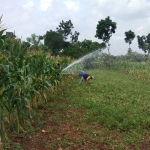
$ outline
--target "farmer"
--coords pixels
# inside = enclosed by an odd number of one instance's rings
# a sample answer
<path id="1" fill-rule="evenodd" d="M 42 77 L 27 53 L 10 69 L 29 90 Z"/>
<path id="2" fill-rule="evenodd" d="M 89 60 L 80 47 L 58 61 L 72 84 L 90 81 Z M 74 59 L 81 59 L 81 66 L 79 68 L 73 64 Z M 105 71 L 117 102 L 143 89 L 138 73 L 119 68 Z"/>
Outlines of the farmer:
<path id="1" fill-rule="evenodd" d="M 81 75 L 85 73 L 84 72 L 83 70 L 79 70 L 79 76 L 83 76 Z"/>
<path id="2" fill-rule="evenodd" d="M 88 82 L 92 79 L 94 79 L 94 77 L 88 74 L 82 74 L 82 75 L 81 79 L 79 83 L 80 85 L 83 80 L 84 80 L 85 83 L 90 83 Z"/>

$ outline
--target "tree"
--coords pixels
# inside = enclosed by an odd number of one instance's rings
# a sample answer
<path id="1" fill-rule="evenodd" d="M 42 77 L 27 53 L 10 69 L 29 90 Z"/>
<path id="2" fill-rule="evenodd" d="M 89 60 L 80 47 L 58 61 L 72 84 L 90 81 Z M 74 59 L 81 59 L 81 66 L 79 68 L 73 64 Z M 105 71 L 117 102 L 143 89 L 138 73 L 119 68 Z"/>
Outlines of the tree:
<path id="1" fill-rule="evenodd" d="M 57 32 L 61 34 L 64 40 L 67 40 L 68 39 L 68 35 L 71 35 L 72 34 L 71 30 L 73 30 L 71 29 L 75 27 L 73 25 L 71 21 L 71 20 L 64 22 L 62 19 L 62 23 L 61 21 L 59 27 L 56 28 Z"/>
<path id="2" fill-rule="evenodd" d="M 74 27 L 72 22 L 71 21 L 71 20 L 64 22 L 62 19 L 62 21 L 59 26 L 59 27 L 56 28 L 57 32 L 61 34 L 65 42 L 67 40 L 69 35 L 70 35 L 71 41 L 73 42 L 77 42 L 78 41 L 78 37 L 80 33 L 76 31 L 74 32 L 76 33 L 72 34 L 72 30 Z"/>
<path id="3" fill-rule="evenodd" d="M 48 47 L 48 49 L 50 49 L 54 55 L 58 55 L 59 51 L 63 48 L 63 42 L 64 42 L 63 38 L 61 34 L 55 31 L 50 30 L 49 32 L 48 30 L 44 36 L 44 45 Z"/>
<path id="4" fill-rule="evenodd" d="M 75 30 L 74 34 L 71 34 L 71 41 L 76 43 L 77 41 L 78 43 L 78 37 L 80 33 L 76 31 Z"/>
<path id="5" fill-rule="evenodd" d="M 81 42 L 75 43 L 70 43 L 68 47 L 66 47 L 62 53 L 63 54 L 68 56 L 72 56 L 71 57 L 76 59 L 88 54 L 98 49 L 100 49 L 101 52 L 105 47 L 105 43 L 98 44 L 100 43 L 96 42 L 92 42 L 91 40 L 86 40 L 86 39 Z"/>
<path id="6" fill-rule="evenodd" d="M 138 36 L 140 35 L 137 36 L 138 44 L 139 49 L 142 49 L 145 53 L 146 55 L 146 52 L 149 57 L 150 49 L 150 33 L 146 36 L 142 35 L 144 36 Z"/>
<path id="7" fill-rule="evenodd" d="M 95 50 L 96 50 L 100 48 L 100 44 L 97 42 L 93 42 L 90 40 L 86 40 L 86 39 L 80 43 L 80 47 L 83 49 L 85 49 L 85 53 L 83 54 L 86 54 Z"/>
<path id="8" fill-rule="evenodd" d="M 41 40 L 43 40 L 43 36 L 38 36 L 33 33 L 32 35 L 31 33 L 31 37 L 27 37 L 26 39 L 28 43 L 29 42 L 31 44 L 31 48 L 34 49 L 38 49 L 38 45 L 39 47 L 42 43 L 41 44 Z"/>
<path id="9" fill-rule="evenodd" d="M 125 36 L 126 36 L 124 40 L 125 40 L 126 43 L 129 43 L 129 48 L 130 50 L 130 45 L 134 39 L 135 37 L 134 31 L 133 33 L 130 29 L 128 32 L 125 32 Z"/>
<path id="10" fill-rule="evenodd" d="M 75 59 L 77 59 L 81 57 L 81 55 L 82 57 L 84 53 L 84 49 L 80 48 L 78 44 L 76 43 L 73 43 L 69 44 L 69 46 L 65 48 L 63 52 L 62 53 L 63 55 L 70 56 Z"/>
<path id="11" fill-rule="evenodd" d="M 21 44 L 21 48 L 24 49 L 28 50 L 30 47 L 30 43 L 28 42 L 23 41 Z"/>
<path id="12" fill-rule="evenodd" d="M 109 42 L 110 38 L 111 37 L 114 32 L 115 34 L 116 27 L 117 29 L 116 22 L 112 22 L 112 21 L 108 15 L 107 19 L 106 17 L 104 21 L 103 19 L 98 22 L 96 29 L 96 33 L 95 37 L 99 39 L 102 39 L 103 41 L 107 45 L 108 53 L 110 54 L 109 50 L 110 46 Z"/>
<path id="13" fill-rule="evenodd" d="M 86 53 L 89 53 L 91 49 L 90 48 L 91 43 L 92 45 L 92 41 L 90 40 L 84 39 L 86 40 L 83 40 L 80 44 L 80 46 L 81 48 L 86 50 Z"/>

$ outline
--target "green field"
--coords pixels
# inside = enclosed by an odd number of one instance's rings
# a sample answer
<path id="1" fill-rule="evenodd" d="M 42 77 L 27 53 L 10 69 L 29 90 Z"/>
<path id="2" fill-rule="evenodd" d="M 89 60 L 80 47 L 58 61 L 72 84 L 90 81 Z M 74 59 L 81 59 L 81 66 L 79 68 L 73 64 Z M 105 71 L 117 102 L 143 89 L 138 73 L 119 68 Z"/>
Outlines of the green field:
<path id="1" fill-rule="evenodd" d="M 107 63 L 100 60 L 95 59 L 97 66 L 95 69 L 83 70 L 94 77 L 87 86 L 84 82 L 79 85 L 80 78 L 78 75 L 78 70 L 76 70 L 74 74 L 65 75 L 62 73 L 63 67 L 67 66 L 70 61 L 68 58 L 57 58 L 49 57 L 45 54 L 25 55 L 21 50 L 19 54 L 16 49 L 11 57 L 7 56 L 7 62 L 5 59 L 1 59 L 1 88 L 0 93 L 1 99 L 0 104 L 1 136 L 5 149 L 25 150 L 28 149 L 47 150 L 76 149 L 97 150 L 101 149 L 106 150 L 128 150 L 132 149 L 139 150 L 143 149 L 147 150 L 150 149 L 150 116 L 150 101 L 150 75 L 149 62 L 137 63 L 122 61 L 110 62 L 109 58 Z M 56 61 L 60 62 L 60 68 L 56 67 Z"/>
<path id="2" fill-rule="evenodd" d="M 92 139 L 94 139 L 99 142 L 103 142 L 107 139 L 108 140 L 106 145 L 112 145 L 112 148 L 124 149 L 131 146 L 135 145 L 134 148 L 140 149 L 140 146 L 143 146 L 142 142 L 150 143 L 150 139 L 147 137 L 149 133 L 150 125 L 150 102 L 149 104 L 150 98 L 150 88 L 148 80 L 140 80 L 135 76 L 129 74 L 125 74 L 119 71 L 99 69 L 100 70 L 91 70 L 85 71 L 94 76 L 94 79 L 92 80 L 90 85 L 86 85 L 83 83 L 80 85 L 78 84 L 80 80 L 78 76 L 74 76 L 73 81 L 71 78 L 68 83 L 65 82 L 63 88 L 65 92 L 65 97 L 71 103 L 76 105 L 77 108 L 84 110 L 83 124 L 77 125 L 78 126 L 85 130 L 85 134 Z M 93 130 L 93 123 L 104 129 L 99 130 L 97 129 Z M 96 138 L 95 139 L 94 134 L 97 134 Z M 110 135 L 112 136 L 108 136 L 108 132 Z"/>

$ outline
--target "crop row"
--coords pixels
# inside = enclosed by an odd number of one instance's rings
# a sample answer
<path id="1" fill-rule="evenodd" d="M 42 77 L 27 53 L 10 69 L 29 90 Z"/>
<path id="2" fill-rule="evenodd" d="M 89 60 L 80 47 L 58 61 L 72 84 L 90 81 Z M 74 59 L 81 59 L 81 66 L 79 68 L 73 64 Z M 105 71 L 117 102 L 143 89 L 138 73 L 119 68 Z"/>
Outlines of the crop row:
<path id="1" fill-rule="evenodd" d="M 35 111 L 37 111 L 39 105 L 42 101 L 46 102 L 51 94 L 55 93 L 56 86 L 60 83 L 63 77 L 61 73 L 63 68 L 63 67 L 67 66 L 69 62 L 67 58 L 62 58 L 58 60 L 53 57 L 49 57 L 45 54 L 27 54 L 25 50 L 21 49 L 19 43 L 15 43 L 11 48 L 11 52 L 3 52 L 3 57 L 0 58 L 0 134 L 3 141 L 8 139 L 7 132 L 12 131 L 19 132 L 24 130 L 23 128 L 25 124 L 32 124 L 35 115 Z M 59 61 L 60 65 L 55 62 Z"/>

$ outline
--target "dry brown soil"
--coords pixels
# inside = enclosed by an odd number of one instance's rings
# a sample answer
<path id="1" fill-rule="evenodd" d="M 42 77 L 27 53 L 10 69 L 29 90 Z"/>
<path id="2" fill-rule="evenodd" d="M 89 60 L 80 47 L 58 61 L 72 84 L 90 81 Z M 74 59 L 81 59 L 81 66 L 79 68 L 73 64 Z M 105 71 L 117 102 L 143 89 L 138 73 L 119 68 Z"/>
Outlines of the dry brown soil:
<path id="1" fill-rule="evenodd" d="M 71 106 L 66 109 L 59 109 L 53 110 L 46 108 L 44 109 L 47 110 L 43 115 L 44 123 L 42 127 L 37 131 L 33 133 L 20 134 L 16 136 L 12 136 L 13 143 L 14 142 L 20 143 L 22 150 L 111 150 L 115 149 L 117 150 L 117 144 L 121 146 L 120 139 L 121 137 L 116 134 L 117 133 L 111 132 L 112 133 L 106 132 L 105 136 L 102 131 L 105 129 L 99 125 L 95 124 L 91 124 L 85 123 L 84 118 L 84 111 Z M 150 148 L 150 139 L 148 136 L 147 139 L 138 143 L 136 143 L 129 145 L 124 146 L 120 149 L 129 150 L 149 150 Z M 88 136 L 91 134 L 87 134 L 86 130 L 91 129 L 87 127 L 92 125 L 92 129 L 95 129 L 95 132 L 101 133 L 104 135 L 98 135 Z M 106 141 L 106 136 L 110 137 L 115 141 L 113 145 L 112 142 Z M 66 101 L 61 100 L 60 103 L 66 103 Z M 82 122 L 85 126 L 85 129 L 82 124 Z"/>

